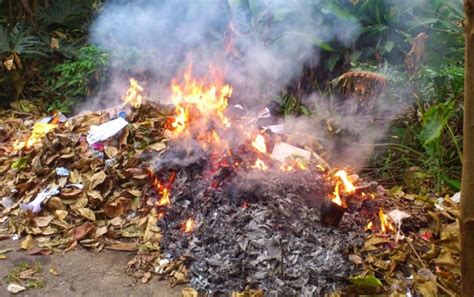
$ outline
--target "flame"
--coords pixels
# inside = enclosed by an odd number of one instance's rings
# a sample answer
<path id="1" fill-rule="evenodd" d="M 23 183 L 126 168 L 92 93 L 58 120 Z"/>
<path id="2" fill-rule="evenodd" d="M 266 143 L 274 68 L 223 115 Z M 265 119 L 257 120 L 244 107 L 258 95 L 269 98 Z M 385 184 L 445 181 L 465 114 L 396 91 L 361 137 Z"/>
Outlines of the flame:
<path id="1" fill-rule="evenodd" d="M 391 224 L 387 215 L 386 216 L 381 208 L 379 211 L 379 216 L 381 225 L 381 229 L 382 233 L 386 233 L 389 231 L 394 232 L 395 230 L 395 229 L 392 224 Z"/>
<path id="2" fill-rule="evenodd" d="M 349 179 L 346 171 L 342 170 L 338 170 L 340 171 L 336 172 L 335 176 L 340 178 L 344 186 L 344 192 L 350 194 L 354 193 L 356 189 L 355 187 Z"/>
<path id="3" fill-rule="evenodd" d="M 161 196 L 158 202 L 157 201 L 157 206 L 166 206 L 170 205 L 169 190 L 167 188 L 163 188 L 160 194 L 161 194 Z"/>
<path id="4" fill-rule="evenodd" d="M 213 66 L 209 66 L 209 74 L 207 78 L 200 80 L 192 78 L 192 65 L 190 65 L 184 75 L 184 81 L 180 84 L 174 81 L 171 86 L 172 96 L 172 100 L 176 108 L 176 114 L 174 123 L 172 125 L 176 134 L 180 134 L 185 130 L 187 125 L 191 119 L 190 114 L 190 108 L 192 107 L 199 111 L 201 117 L 209 122 L 213 122 L 215 119 L 219 119 L 222 126 L 226 128 L 230 126 L 230 121 L 225 117 L 224 112 L 228 105 L 228 99 L 232 93 L 232 88 L 228 85 L 222 83 L 221 73 Z"/>
<path id="5" fill-rule="evenodd" d="M 126 103 L 127 103 L 136 108 L 140 107 L 140 106 L 142 102 L 142 97 L 141 93 L 143 92 L 143 87 L 139 85 L 137 81 L 133 78 L 130 78 L 130 86 L 126 93 L 122 96 L 122 100 Z"/>
<path id="6" fill-rule="evenodd" d="M 188 219 L 187 219 L 185 223 L 182 225 L 182 229 L 184 233 L 189 233 L 193 232 L 196 224 L 194 220 L 190 218 Z"/>
<path id="7" fill-rule="evenodd" d="M 341 184 L 340 182 L 337 182 L 335 188 L 334 192 L 333 193 L 332 202 L 340 206 L 342 206 L 343 205 L 342 200 L 339 193 L 339 188 Z"/>
<path id="8" fill-rule="evenodd" d="M 307 167 L 304 160 L 298 159 L 295 160 L 298 167 L 302 170 L 306 170 L 307 168 Z"/>
<path id="9" fill-rule="evenodd" d="M 264 154 L 268 153 L 267 152 L 267 149 L 265 141 L 265 139 L 262 135 L 258 134 L 255 139 L 256 140 L 252 141 L 252 146 L 258 151 Z"/>
<path id="10" fill-rule="evenodd" d="M 294 170 L 294 167 L 290 165 L 286 164 L 282 164 L 280 167 L 280 170 L 288 172 L 290 172 Z"/>
<path id="11" fill-rule="evenodd" d="M 365 228 L 366 231 L 371 230 L 372 230 L 373 226 L 373 222 L 371 221 L 370 221 Z"/>
<path id="12" fill-rule="evenodd" d="M 254 168 L 264 171 L 268 169 L 268 168 L 264 162 L 262 160 L 258 159 L 257 159 L 255 163 L 252 167 L 253 168 Z"/>

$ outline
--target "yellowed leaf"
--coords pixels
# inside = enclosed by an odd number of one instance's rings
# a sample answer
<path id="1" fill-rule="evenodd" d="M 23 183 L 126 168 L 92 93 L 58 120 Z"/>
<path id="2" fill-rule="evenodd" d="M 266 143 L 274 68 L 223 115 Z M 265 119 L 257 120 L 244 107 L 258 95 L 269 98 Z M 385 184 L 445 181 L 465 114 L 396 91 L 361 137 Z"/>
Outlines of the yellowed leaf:
<path id="1" fill-rule="evenodd" d="M 51 48 L 55 49 L 59 49 L 59 40 L 57 38 L 53 37 L 51 38 L 51 42 L 50 44 Z"/>
<path id="2" fill-rule="evenodd" d="M 118 150 L 117 148 L 112 146 L 107 146 L 109 147 L 106 147 L 104 151 L 107 157 L 112 158 L 113 158 L 118 154 Z"/>
<path id="3" fill-rule="evenodd" d="M 90 188 L 91 189 L 97 188 L 96 187 L 104 182 L 107 176 L 105 172 L 103 171 L 99 171 L 101 172 L 98 172 L 91 177 L 91 181 Z"/>
<path id="4" fill-rule="evenodd" d="M 192 288 L 186 287 L 187 288 L 183 288 L 182 293 L 182 297 L 198 297 L 198 292 Z"/>
<path id="5" fill-rule="evenodd" d="M 29 250 L 33 248 L 35 246 L 35 242 L 32 236 L 31 235 L 27 235 L 25 239 L 22 241 L 20 245 L 21 249 L 25 250 Z"/>
<path id="6" fill-rule="evenodd" d="M 91 209 L 87 208 L 81 208 L 77 209 L 81 216 L 82 216 L 91 221 L 95 221 L 96 219 L 95 214 Z"/>
<path id="7" fill-rule="evenodd" d="M 50 223 L 54 218 L 54 216 L 45 216 L 41 217 L 36 217 L 33 219 L 37 226 L 41 228 L 44 227 L 48 226 Z"/>

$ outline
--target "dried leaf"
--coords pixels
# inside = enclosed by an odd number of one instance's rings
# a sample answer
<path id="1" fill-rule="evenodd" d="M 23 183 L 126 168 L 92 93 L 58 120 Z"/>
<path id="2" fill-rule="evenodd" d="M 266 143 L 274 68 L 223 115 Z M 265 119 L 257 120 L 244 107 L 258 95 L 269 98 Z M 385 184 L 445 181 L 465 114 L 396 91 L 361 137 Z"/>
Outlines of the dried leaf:
<path id="1" fill-rule="evenodd" d="M 83 239 L 88 235 L 94 232 L 95 231 L 95 227 L 92 223 L 88 222 L 87 222 L 82 225 L 75 228 L 74 228 L 73 232 L 74 240 L 78 241 Z"/>
<path id="2" fill-rule="evenodd" d="M 26 237 L 21 243 L 20 247 L 24 250 L 28 250 L 32 249 L 35 245 L 35 241 L 31 235 L 27 235 Z"/>
<path id="3" fill-rule="evenodd" d="M 107 176 L 105 172 L 103 171 L 101 171 L 95 174 L 91 177 L 91 183 L 89 188 L 91 189 L 91 190 L 96 188 L 96 187 L 104 182 Z"/>
<path id="4" fill-rule="evenodd" d="M 195 290 L 191 288 L 187 287 L 185 288 L 183 288 L 182 293 L 182 297 L 198 297 L 198 292 Z"/>
<path id="5" fill-rule="evenodd" d="M 41 217 L 36 217 L 33 219 L 37 226 L 41 228 L 44 227 L 48 226 L 50 223 L 54 218 L 54 216 L 45 216 Z"/>
<path id="6" fill-rule="evenodd" d="M 91 209 L 87 208 L 81 208 L 77 209 L 81 216 L 82 216 L 91 221 L 95 221 L 96 219 L 95 214 Z"/>
<path id="7" fill-rule="evenodd" d="M 135 243 L 129 242 L 131 243 L 113 243 L 108 246 L 105 247 L 108 249 L 118 251 L 128 251 L 130 252 L 135 251 L 138 249 L 138 245 Z"/>

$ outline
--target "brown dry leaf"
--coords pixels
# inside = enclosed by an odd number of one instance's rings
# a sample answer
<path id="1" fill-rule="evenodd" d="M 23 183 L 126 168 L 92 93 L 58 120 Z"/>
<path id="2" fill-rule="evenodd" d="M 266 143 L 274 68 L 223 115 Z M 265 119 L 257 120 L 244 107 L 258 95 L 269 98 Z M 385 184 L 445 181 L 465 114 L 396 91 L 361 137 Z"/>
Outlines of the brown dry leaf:
<path id="1" fill-rule="evenodd" d="M 48 226 L 50 223 L 54 218 L 54 216 L 50 215 L 49 216 L 37 217 L 36 217 L 33 219 L 36 225 L 41 228 L 44 227 Z"/>
<path id="2" fill-rule="evenodd" d="M 20 245 L 21 249 L 26 250 L 31 250 L 35 245 L 36 244 L 35 241 L 31 235 L 27 235 L 25 239 L 22 241 Z"/>
<path id="3" fill-rule="evenodd" d="M 65 207 L 60 198 L 56 197 L 52 197 L 48 200 L 47 205 L 47 207 L 52 210 L 65 210 Z"/>
<path id="4" fill-rule="evenodd" d="M 124 242 L 125 243 L 113 243 L 105 247 L 108 249 L 118 251 L 135 251 L 139 248 L 138 247 L 137 243 L 133 243 L 133 242 L 128 243 Z"/>
<path id="5" fill-rule="evenodd" d="M 96 187 L 104 182 L 107 176 L 105 172 L 104 171 L 100 171 L 93 175 L 90 180 L 91 182 L 89 189 L 95 189 Z"/>
<path id="6" fill-rule="evenodd" d="M 114 158 L 118 153 L 118 149 L 112 146 L 107 146 L 109 147 L 106 147 L 104 151 L 107 157 L 110 158 Z"/>
<path id="7" fill-rule="evenodd" d="M 148 148 L 152 149 L 158 152 L 162 151 L 163 150 L 167 147 L 165 143 L 161 142 L 157 142 L 157 143 L 152 144 L 148 146 Z"/>
<path id="8" fill-rule="evenodd" d="M 12 57 L 8 59 L 3 62 L 4 67 L 9 71 L 16 69 L 16 65 L 15 67 L 13 56 Z"/>
<path id="9" fill-rule="evenodd" d="M 75 228 L 74 228 L 73 232 L 74 240 L 77 241 L 84 239 L 86 236 L 94 232 L 95 232 L 95 227 L 92 223 L 88 222 L 87 222 L 82 225 Z"/>
<path id="10" fill-rule="evenodd" d="M 363 261 L 361 257 L 357 255 L 352 254 L 348 256 L 349 260 L 355 264 L 359 265 L 363 263 Z"/>
<path id="11" fill-rule="evenodd" d="M 59 49 L 59 40 L 57 38 L 53 37 L 51 38 L 51 42 L 50 44 L 51 48 L 55 49 Z"/>
<path id="12" fill-rule="evenodd" d="M 75 197 L 82 193 L 82 189 L 74 188 L 64 188 L 66 189 L 62 189 L 60 195 L 65 198 L 70 198 Z"/>
<path id="13" fill-rule="evenodd" d="M 104 207 L 104 213 L 105 213 L 107 217 L 112 218 L 123 215 L 124 209 L 124 208 L 121 202 L 117 199 L 117 200 L 111 203 L 107 203 Z"/>
<path id="14" fill-rule="evenodd" d="M 76 210 L 80 213 L 80 215 L 91 221 L 95 221 L 96 219 L 95 213 L 90 209 L 88 208 L 80 208 Z"/>
<path id="15" fill-rule="evenodd" d="M 101 227 L 96 230 L 96 234 L 95 235 L 96 237 L 100 237 L 104 235 L 108 232 L 108 230 L 107 226 L 102 226 L 104 227 Z"/>
<path id="16" fill-rule="evenodd" d="M 438 289 L 436 283 L 433 281 L 428 281 L 426 282 L 421 282 L 416 284 L 415 287 L 417 291 L 422 295 L 420 296 L 438 296 Z"/>
<path id="17" fill-rule="evenodd" d="M 60 220 L 64 220 L 66 219 L 68 215 L 68 211 L 62 210 L 57 210 L 54 212 L 56 217 Z"/>
<path id="18" fill-rule="evenodd" d="M 141 280 L 142 283 L 144 284 L 148 282 L 151 278 L 152 274 L 151 276 L 151 272 L 145 272 Z"/>
<path id="19" fill-rule="evenodd" d="M 376 236 L 372 236 L 367 240 L 366 241 L 364 245 L 364 250 L 369 251 L 378 249 L 377 245 L 383 244 L 386 243 L 390 243 L 390 240 L 388 239 Z"/>
<path id="20" fill-rule="evenodd" d="M 53 275 L 55 276 L 59 276 L 60 274 L 57 269 L 56 267 L 50 267 L 48 271 Z"/>
<path id="21" fill-rule="evenodd" d="M 103 201 L 103 198 L 100 192 L 95 190 L 92 190 L 87 192 L 87 196 L 91 198 L 96 200 Z"/>
<path id="22" fill-rule="evenodd" d="M 182 297 L 198 297 L 198 292 L 192 288 L 186 287 L 187 288 L 183 288 L 182 293 Z"/>

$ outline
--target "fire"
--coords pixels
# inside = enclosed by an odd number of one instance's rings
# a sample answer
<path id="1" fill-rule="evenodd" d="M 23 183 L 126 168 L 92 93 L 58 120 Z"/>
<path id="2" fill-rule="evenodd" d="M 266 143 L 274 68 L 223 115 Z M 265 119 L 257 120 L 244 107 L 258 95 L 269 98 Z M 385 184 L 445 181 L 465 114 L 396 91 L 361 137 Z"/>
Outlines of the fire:
<path id="1" fill-rule="evenodd" d="M 379 216 L 381 225 L 381 229 L 382 233 L 386 233 L 389 231 L 394 232 L 395 230 L 395 229 L 392 224 L 391 224 L 387 215 L 386 216 L 381 208 L 379 211 Z"/>
<path id="2" fill-rule="evenodd" d="M 288 172 L 290 172 L 294 170 L 294 167 L 290 165 L 286 164 L 282 164 L 280 167 L 280 170 Z"/>
<path id="3" fill-rule="evenodd" d="M 349 179 L 346 171 L 342 170 L 338 170 L 340 171 L 336 172 L 335 176 L 340 178 L 344 186 L 344 189 L 345 193 L 351 194 L 355 192 L 356 188 L 355 187 Z"/>
<path id="4" fill-rule="evenodd" d="M 258 159 L 257 159 L 255 163 L 252 167 L 253 168 L 254 168 L 264 171 L 268 169 L 268 168 L 264 162 L 262 160 Z"/>
<path id="5" fill-rule="evenodd" d="M 163 188 L 160 194 L 161 194 L 160 200 L 157 202 L 157 206 L 166 206 L 170 205 L 169 190 L 167 188 Z"/>
<path id="6" fill-rule="evenodd" d="M 373 222 L 371 221 L 370 221 L 365 228 L 366 232 L 368 230 L 372 230 L 373 226 Z"/>
<path id="7" fill-rule="evenodd" d="M 340 182 L 337 182 L 335 188 L 334 192 L 333 193 L 332 202 L 340 206 L 342 206 L 343 205 L 342 200 L 339 193 L 339 188 L 341 184 Z"/>
<path id="8" fill-rule="evenodd" d="M 133 78 L 130 78 L 130 86 L 126 93 L 123 95 L 122 99 L 124 102 L 129 104 L 135 108 L 138 108 L 141 104 L 143 99 L 141 94 L 143 91 L 143 87 L 139 85 L 137 81 Z"/>
<path id="9" fill-rule="evenodd" d="M 209 74 L 207 79 L 197 80 L 192 77 L 192 66 L 191 64 L 184 75 L 184 80 L 181 84 L 174 82 L 171 87 L 172 95 L 172 100 L 176 108 L 176 115 L 174 123 L 172 125 L 176 134 L 180 134 L 185 130 L 187 125 L 191 119 L 190 114 L 191 107 L 199 111 L 201 117 L 205 120 L 213 123 L 215 119 L 219 119 L 222 126 L 226 128 L 230 126 L 230 122 L 224 114 L 228 104 L 228 99 L 232 94 L 232 89 L 229 85 L 223 84 L 220 71 L 210 65 L 209 70 Z"/>
<path id="10" fill-rule="evenodd" d="M 182 229 L 184 233 L 189 233 L 193 232 L 196 224 L 194 220 L 190 218 L 183 224 Z"/>
<path id="11" fill-rule="evenodd" d="M 255 139 L 252 143 L 252 146 L 258 151 L 264 154 L 268 153 L 267 152 L 267 148 L 265 143 L 265 139 L 261 134 L 257 135 Z"/>
<path id="12" fill-rule="evenodd" d="M 307 167 L 304 161 L 300 159 L 297 159 L 295 160 L 298 167 L 302 170 L 306 170 L 307 168 Z"/>

